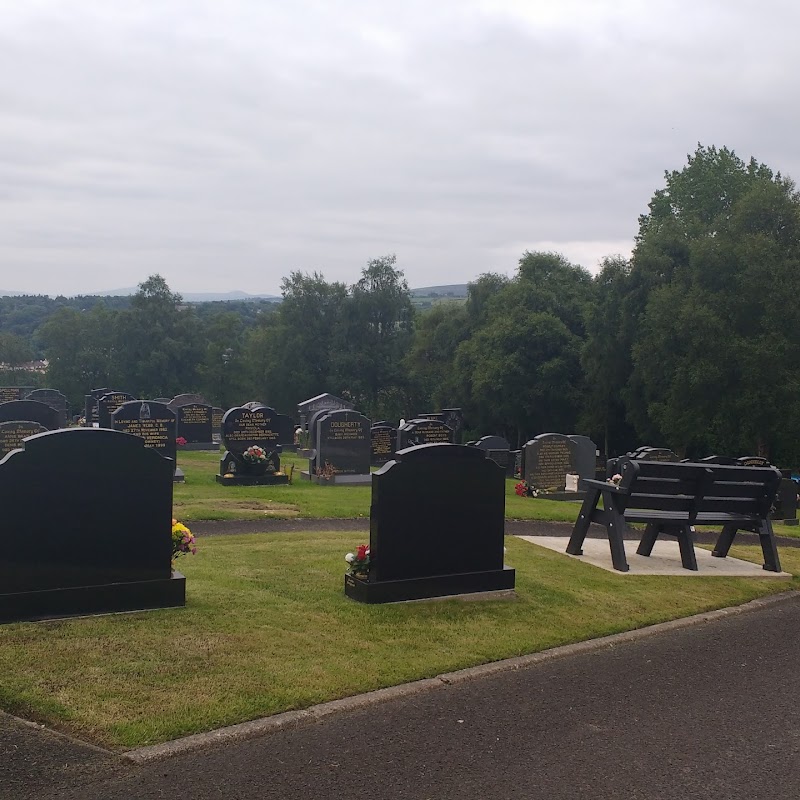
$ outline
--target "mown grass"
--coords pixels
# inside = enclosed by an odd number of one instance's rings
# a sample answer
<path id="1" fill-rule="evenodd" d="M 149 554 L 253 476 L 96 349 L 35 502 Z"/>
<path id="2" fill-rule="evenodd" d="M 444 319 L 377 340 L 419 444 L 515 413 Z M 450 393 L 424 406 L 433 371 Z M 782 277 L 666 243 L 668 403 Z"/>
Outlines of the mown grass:
<path id="1" fill-rule="evenodd" d="M 343 554 L 361 541 L 364 533 L 310 533 L 201 538 L 199 553 L 178 563 L 187 578 L 187 608 L 58 621 L 0 626 L 0 708 L 121 749 L 151 743 L 470 666 L 735 604 L 797 585 L 797 580 L 619 576 L 509 536 L 506 562 L 517 569 L 517 599 L 463 603 L 456 600 L 400 605 L 368 606 L 349 601 L 343 594 Z M 784 569 L 800 572 L 800 551 L 782 550 Z M 759 562 L 759 548 L 738 546 L 731 554 Z"/>
<path id="2" fill-rule="evenodd" d="M 300 471 L 307 468 L 307 461 L 287 452 L 282 457 L 282 469 L 287 470 L 294 465 L 293 481 L 289 486 L 231 487 L 218 485 L 214 479 L 219 469 L 219 454 L 199 451 L 179 452 L 179 464 L 186 476 L 186 483 L 175 485 L 174 498 L 175 514 L 183 520 L 285 518 L 355 518 L 369 516 L 371 486 L 321 486 L 301 479 Z M 507 479 L 506 484 L 506 517 L 513 519 L 537 519 L 575 522 L 579 507 L 578 503 L 518 497 L 513 490 L 517 480 Z"/>

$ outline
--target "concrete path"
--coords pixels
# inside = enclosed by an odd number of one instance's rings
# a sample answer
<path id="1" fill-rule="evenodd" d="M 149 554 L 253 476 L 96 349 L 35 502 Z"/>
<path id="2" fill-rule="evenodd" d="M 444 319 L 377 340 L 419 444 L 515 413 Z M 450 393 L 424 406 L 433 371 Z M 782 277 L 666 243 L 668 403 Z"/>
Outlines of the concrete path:
<path id="1" fill-rule="evenodd" d="M 364 798 L 455 800 L 515 799 L 682 800 L 686 798 L 767 800 L 800 797 L 800 594 L 781 600 L 756 601 L 746 613 L 715 614 L 713 620 L 659 626 L 652 635 L 633 634 L 572 650 L 571 654 L 517 668 L 452 682 L 430 681 L 419 692 L 276 730 L 267 736 L 194 750 L 165 760 L 136 765 L 4 718 L 0 722 L 0 798 L 127 800 L 151 798 L 255 798 L 357 800 Z"/>

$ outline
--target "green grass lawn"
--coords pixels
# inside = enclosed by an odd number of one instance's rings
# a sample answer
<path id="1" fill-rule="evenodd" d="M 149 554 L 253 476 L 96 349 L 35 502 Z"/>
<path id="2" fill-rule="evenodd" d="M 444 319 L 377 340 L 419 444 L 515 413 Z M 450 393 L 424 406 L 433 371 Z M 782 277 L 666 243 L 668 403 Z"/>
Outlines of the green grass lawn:
<path id="1" fill-rule="evenodd" d="M 187 608 L 68 620 L 0 625 L 0 708 L 120 749 L 152 743 L 470 666 L 735 604 L 798 585 L 797 580 L 618 576 L 509 536 L 506 562 L 517 569 L 517 599 L 465 603 L 455 600 L 400 605 L 366 606 L 347 599 L 343 592 L 344 553 L 362 541 L 365 534 L 311 533 L 307 534 L 260 534 L 200 539 L 198 555 L 182 558 L 178 565 L 187 577 Z M 785 570 L 800 573 L 800 550 L 781 550 Z M 731 554 L 760 561 L 759 548 L 737 546 Z"/>
<path id="2" fill-rule="evenodd" d="M 285 470 L 294 465 L 294 475 L 291 485 L 244 487 L 222 486 L 216 483 L 215 476 L 219 470 L 219 454 L 200 451 L 179 452 L 179 464 L 186 477 L 185 484 L 175 484 L 174 499 L 175 516 L 185 521 L 216 519 L 262 519 L 266 517 L 277 518 L 355 518 L 369 516 L 371 486 L 320 486 L 300 478 L 300 469 L 307 469 L 307 461 L 289 453 L 282 455 L 281 467 Z M 537 519 L 575 522 L 579 509 L 579 503 L 519 497 L 513 492 L 516 480 L 506 479 L 506 517 L 513 519 Z"/>

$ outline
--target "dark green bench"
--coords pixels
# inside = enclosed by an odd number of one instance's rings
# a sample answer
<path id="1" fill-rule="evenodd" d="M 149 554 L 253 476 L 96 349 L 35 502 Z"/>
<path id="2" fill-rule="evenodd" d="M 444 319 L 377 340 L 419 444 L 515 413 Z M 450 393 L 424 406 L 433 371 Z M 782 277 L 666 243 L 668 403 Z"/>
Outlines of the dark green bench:
<path id="1" fill-rule="evenodd" d="M 679 544 L 682 564 L 685 569 L 697 570 L 692 531 L 694 525 L 723 526 L 711 555 L 718 557 L 726 557 L 739 529 L 758 534 L 764 558 L 764 569 L 777 572 L 781 569 L 769 513 L 781 481 L 781 473 L 772 467 L 751 467 L 682 462 L 678 463 L 629 460 L 622 465 L 622 478 L 618 485 L 590 479 L 583 480 L 587 493 L 567 547 L 567 554 L 580 555 L 591 522 L 606 526 L 614 569 L 621 571 L 629 571 L 623 543 L 623 536 L 628 523 L 644 523 L 646 527 L 637 550 L 638 555 L 649 556 L 658 536 L 664 534 L 676 537 Z"/>

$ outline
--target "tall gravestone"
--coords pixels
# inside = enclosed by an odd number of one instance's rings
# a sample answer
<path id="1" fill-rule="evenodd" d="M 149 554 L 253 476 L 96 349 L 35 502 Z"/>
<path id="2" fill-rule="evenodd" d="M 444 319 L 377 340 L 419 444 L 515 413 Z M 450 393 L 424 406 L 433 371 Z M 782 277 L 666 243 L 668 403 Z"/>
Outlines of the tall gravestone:
<path id="1" fill-rule="evenodd" d="M 578 444 L 568 436 L 556 433 L 543 433 L 526 443 L 524 459 L 525 467 L 525 479 L 529 486 L 538 490 L 539 496 L 551 499 L 568 500 L 581 499 L 582 492 L 566 492 L 566 475 L 578 473 Z"/>
<path id="2" fill-rule="evenodd" d="M 453 430 L 439 419 L 416 418 L 407 422 L 398 429 L 398 439 L 397 444 L 398 450 L 425 444 L 448 443 L 453 444 Z"/>
<path id="3" fill-rule="evenodd" d="M 177 436 L 187 440 L 181 447 L 187 450 L 206 450 L 210 449 L 217 450 L 219 446 L 213 443 L 213 425 L 212 420 L 213 406 L 197 403 L 187 403 L 179 406 L 175 409 L 177 421 Z"/>
<path id="4" fill-rule="evenodd" d="M 505 472 L 479 448 L 458 445 L 431 444 L 401 450 L 373 476 L 370 524 L 370 546 L 372 563 L 367 580 L 349 574 L 345 578 L 345 593 L 354 599 L 370 604 L 441 596 L 514 589 L 515 572 L 503 565 L 504 546 Z"/>
<path id="5" fill-rule="evenodd" d="M 278 435 L 278 443 L 284 448 L 295 449 L 294 435 L 295 427 L 294 421 L 290 416 L 276 412 L 273 417 L 274 421 L 274 425 Z"/>
<path id="6" fill-rule="evenodd" d="M 233 407 L 225 413 L 222 423 L 222 441 L 226 451 L 220 461 L 220 474 L 216 476 L 217 482 L 226 485 L 270 485 L 288 483 L 288 477 L 280 471 L 280 457 L 281 447 L 278 441 L 278 433 L 274 424 L 275 412 L 267 408 L 248 409 L 243 407 Z M 253 447 L 261 448 L 266 453 L 266 459 L 262 462 L 254 463 L 248 459 L 248 450 Z"/>
<path id="7" fill-rule="evenodd" d="M 25 421 L 38 423 L 48 430 L 54 430 L 59 428 L 59 416 L 57 411 L 45 404 L 35 400 L 19 400 L 0 403 L 0 422 Z"/>
<path id="8" fill-rule="evenodd" d="M 112 392 L 112 389 L 105 387 L 91 390 L 85 397 L 84 421 L 85 427 L 99 427 L 99 422 L 98 401 L 103 396 Z"/>
<path id="9" fill-rule="evenodd" d="M 25 440 L 24 449 L 11 452 L 0 464 L 0 506 L 4 510 L 0 533 L 0 618 L 1 622 L 185 605 L 185 578 L 171 569 L 172 463 L 151 449 L 145 449 L 143 439 L 110 430 L 75 428 L 41 433 Z M 86 499 L 86 486 L 92 487 L 91 503 Z"/>
<path id="10" fill-rule="evenodd" d="M 575 458 L 575 470 L 579 477 L 579 489 L 584 491 L 585 485 L 581 482 L 585 479 L 595 479 L 596 475 L 598 451 L 596 444 L 588 437 L 581 435 L 569 435 L 569 438 L 576 443 L 577 447 Z"/>
<path id="11" fill-rule="evenodd" d="M 66 427 L 69 411 L 67 397 L 61 392 L 54 389 L 43 388 L 33 390 L 26 395 L 24 399 L 33 400 L 44 403 L 52 408 L 58 413 L 59 427 Z"/>
<path id="12" fill-rule="evenodd" d="M 98 423 L 98 427 L 107 429 L 111 429 L 112 425 L 112 414 L 124 403 L 136 400 L 134 396 L 125 392 L 112 392 L 104 395 L 97 400 Z"/>
<path id="13" fill-rule="evenodd" d="M 381 466 L 392 459 L 397 449 L 397 428 L 389 423 L 384 422 L 371 425 L 370 432 L 370 446 L 371 448 L 370 459 L 372 466 Z"/>
<path id="14" fill-rule="evenodd" d="M 362 484 L 371 482 L 370 471 L 370 420 L 356 411 L 344 410 L 335 410 L 324 415 L 316 422 L 316 469 L 313 475 L 309 470 L 309 477 L 313 482 Z"/>
<path id="15" fill-rule="evenodd" d="M 0 422 L 0 460 L 13 450 L 23 447 L 23 441 L 28 437 L 45 432 L 49 429 L 35 422 L 25 421 L 8 421 L 6 422 Z"/>

